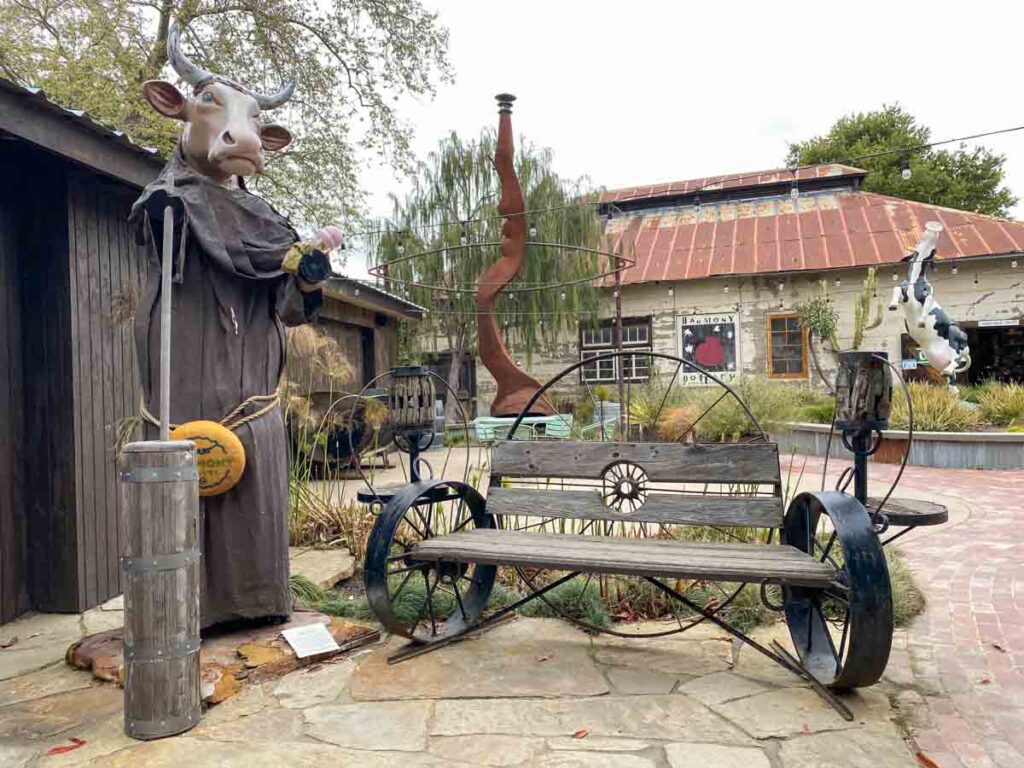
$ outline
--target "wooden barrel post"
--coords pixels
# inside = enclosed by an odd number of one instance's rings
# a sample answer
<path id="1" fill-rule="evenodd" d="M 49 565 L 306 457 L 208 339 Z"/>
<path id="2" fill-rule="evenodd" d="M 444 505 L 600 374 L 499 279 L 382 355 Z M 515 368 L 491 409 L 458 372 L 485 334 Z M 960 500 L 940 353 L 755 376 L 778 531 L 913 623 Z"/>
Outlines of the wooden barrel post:
<path id="1" fill-rule="evenodd" d="M 184 732 L 198 724 L 200 716 L 200 597 L 199 502 L 195 447 L 190 441 L 144 441 L 125 445 L 121 462 L 121 490 L 125 551 L 122 560 L 125 612 L 124 641 L 124 705 L 125 733 L 136 739 L 149 740 Z"/>

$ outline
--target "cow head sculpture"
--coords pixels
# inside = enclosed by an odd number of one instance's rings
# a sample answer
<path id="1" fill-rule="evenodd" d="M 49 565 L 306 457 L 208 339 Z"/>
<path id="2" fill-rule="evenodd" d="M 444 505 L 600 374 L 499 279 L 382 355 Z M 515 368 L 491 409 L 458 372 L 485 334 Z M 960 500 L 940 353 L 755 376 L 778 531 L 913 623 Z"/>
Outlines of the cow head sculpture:
<path id="1" fill-rule="evenodd" d="M 143 83 L 143 92 L 150 105 L 160 114 L 184 122 L 181 144 L 185 159 L 199 172 L 221 183 L 235 176 L 246 176 L 264 171 L 263 150 L 280 150 L 289 144 L 292 138 L 287 129 L 278 125 L 260 123 L 261 111 L 279 107 L 290 99 L 294 91 L 295 83 L 289 83 L 276 93 L 268 96 L 254 92 L 227 78 L 210 72 L 193 64 L 180 50 L 180 30 L 176 23 L 169 28 L 167 47 L 169 61 L 178 75 L 193 87 L 192 97 L 186 97 L 173 85 L 165 81 L 151 80 Z"/>

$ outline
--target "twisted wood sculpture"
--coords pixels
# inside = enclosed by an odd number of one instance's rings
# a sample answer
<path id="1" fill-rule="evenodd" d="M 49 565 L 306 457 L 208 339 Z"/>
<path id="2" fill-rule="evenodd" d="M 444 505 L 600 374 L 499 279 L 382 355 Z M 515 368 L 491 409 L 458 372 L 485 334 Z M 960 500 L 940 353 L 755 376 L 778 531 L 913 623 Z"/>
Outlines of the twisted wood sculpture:
<path id="1" fill-rule="evenodd" d="M 490 409 L 491 417 L 509 417 L 518 415 L 541 386 L 540 382 L 519 368 L 509 354 L 499 332 L 494 304 L 502 289 L 517 276 L 526 258 L 526 239 L 527 225 L 524 196 L 514 166 L 514 147 L 511 123 L 511 107 L 515 97 L 510 94 L 500 94 L 496 97 L 499 105 L 499 126 L 494 160 L 501 187 L 501 195 L 497 211 L 504 219 L 502 226 L 501 256 L 480 278 L 477 289 L 479 354 L 482 362 L 497 382 L 497 392 Z M 531 415 L 553 415 L 556 410 L 543 398 L 534 405 Z"/>

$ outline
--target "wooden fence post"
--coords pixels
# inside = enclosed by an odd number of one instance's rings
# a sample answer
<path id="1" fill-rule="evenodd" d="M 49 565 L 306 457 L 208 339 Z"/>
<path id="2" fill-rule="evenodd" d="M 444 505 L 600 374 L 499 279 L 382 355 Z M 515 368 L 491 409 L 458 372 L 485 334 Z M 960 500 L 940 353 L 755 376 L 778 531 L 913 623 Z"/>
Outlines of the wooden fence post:
<path id="1" fill-rule="evenodd" d="M 188 441 L 144 441 L 125 445 L 121 462 L 121 486 L 125 550 L 123 558 L 125 615 L 124 638 L 124 705 L 125 731 L 130 737 L 146 740 L 169 736 L 189 730 L 199 722 L 201 701 L 200 686 L 200 562 L 198 477 L 194 444 Z"/>

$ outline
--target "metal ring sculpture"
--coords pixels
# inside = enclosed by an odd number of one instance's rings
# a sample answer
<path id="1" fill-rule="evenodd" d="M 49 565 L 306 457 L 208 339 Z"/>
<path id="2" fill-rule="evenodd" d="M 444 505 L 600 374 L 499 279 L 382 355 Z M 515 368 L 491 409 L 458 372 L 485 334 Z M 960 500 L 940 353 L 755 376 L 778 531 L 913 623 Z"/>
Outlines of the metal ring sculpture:
<path id="1" fill-rule="evenodd" d="M 793 644 L 803 664 L 820 683 L 838 691 L 871 685 L 881 677 L 889 657 L 893 627 L 891 587 L 884 553 L 868 512 L 855 497 L 833 491 L 801 494 L 789 505 L 783 526 L 782 541 L 832 566 L 838 571 L 836 581 L 829 588 L 783 587 L 786 618 Z M 828 518 L 829 526 L 821 526 L 822 518 Z"/>
<path id="2" fill-rule="evenodd" d="M 613 253 L 601 249 L 563 243 L 529 240 L 527 246 L 553 249 L 557 251 L 586 254 L 607 260 L 607 268 L 586 276 L 569 280 L 533 285 L 512 282 L 502 291 L 509 294 L 536 292 L 564 288 L 576 285 L 590 284 L 618 274 L 635 265 L 635 259 L 621 253 Z M 476 248 L 489 248 L 500 249 L 502 241 L 490 241 L 461 243 L 428 249 L 377 264 L 368 270 L 369 274 L 377 278 L 406 288 L 415 287 L 443 293 L 476 294 L 480 286 L 487 284 L 476 281 L 470 286 L 460 286 L 426 283 L 416 280 L 409 280 L 393 275 L 393 268 L 398 265 L 416 261 L 438 253 L 449 254 Z M 457 274 L 457 266 L 453 266 L 452 272 Z"/>
<path id="3" fill-rule="evenodd" d="M 628 357 L 645 357 L 650 359 L 649 370 L 655 375 L 657 361 L 665 361 L 672 372 L 665 384 L 665 393 L 648 422 L 656 426 L 668 402 L 671 389 L 681 371 L 699 373 L 722 392 L 701 413 L 695 414 L 688 428 L 675 437 L 678 443 L 690 439 L 697 443 L 695 431 L 700 422 L 728 397 L 743 410 L 752 427 L 748 442 L 768 442 L 768 435 L 741 397 L 716 374 L 689 360 L 672 355 L 647 351 L 607 352 L 568 366 L 548 380 L 524 407 L 508 430 L 506 439 L 518 439 L 521 422 L 540 399 L 547 399 L 547 393 L 559 382 L 588 364 Z M 554 614 L 587 631 L 621 637 L 660 637 L 681 633 L 705 621 L 705 616 L 688 617 L 677 614 L 672 603 L 668 603 L 677 624 L 669 629 L 644 632 L 621 632 L 613 628 L 596 625 L 579 617 L 592 576 L 588 575 L 574 605 L 554 602 L 541 592 L 544 586 L 538 578 L 538 573 L 527 574 L 522 568 L 514 568 L 518 580 L 528 593 L 533 594 Z M 640 468 L 624 463 L 612 463 L 597 484 L 607 505 L 621 511 L 625 517 L 639 509 L 651 493 L 673 491 L 654 487 Z M 704 588 L 718 591 L 712 615 L 717 615 L 734 601 L 746 585 L 742 583 L 731 589 L 724 589 L 716 582 L 692 582 L 686 590 Z M 635 526 L 636 534 L 646 537 L 674 538 L 672 531 L 664 524 L 626 523 Z M 587 521 L 580 533 L 610 534 L 614 523 L 603 521 Z M 632 402 L 633 382 L 626 382 L 626 404 L 623 423 L 628 433 L 632 428 L 629 406 Z M 520 530 L 533 530 L 552 523 L 553 518 L 545 518 L 540 524 L 530 520 Z M 573 424 L 574 438 L 581 439 L 592 437 L 586 429 Z M 727 538 L 740 538 L 720 527 L 717 531 Z M 769 528 L 763 537 L 767 544 L 771 541 L 774 531 Z M 597 429 L 601 439 L 606 439 L 603 422 Z M 593 389 L 587 384 L 586 389 L 591 399 L 595 400 Z M 506 519 L 497 523 L 504 528 L 510 528 Z M 595 413 L 600 411 L 600 403 L 594 401 Z M 629 577 L 616 577 L 617 582 L 626 582 Z"/>

